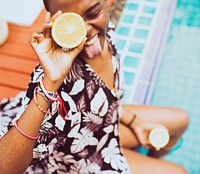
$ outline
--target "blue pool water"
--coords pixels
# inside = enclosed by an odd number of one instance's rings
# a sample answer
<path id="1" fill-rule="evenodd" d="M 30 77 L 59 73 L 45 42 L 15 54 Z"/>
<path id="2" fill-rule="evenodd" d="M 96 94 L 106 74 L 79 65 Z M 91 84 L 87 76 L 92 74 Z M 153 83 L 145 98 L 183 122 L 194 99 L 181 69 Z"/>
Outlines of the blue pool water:
<path id="1" fill-rule="evenodd" d="M 118 24 L 116 31 L 117 35 L 116 39 L 124 77 L 124 96 L 122 101 L 125 103 L 146 104 L 166 106 L 182 108 L 187 111 L 190 117 L 190 125 L 176 146 L 166 155 L 165 160 L 171 161 L 179 164 L 183 166 L 188 170 L 190 174 L 200 174 L 200 131 L 199 127 L 200 123 L 200 0 L 127 0 Z M 144 148 L 139 151 L 145 153 Z"/>
<path id="2" fill-rule="evenodd" d="M 178 0 L 173 21 L 171 27 L 166 47 L 164 51 L 164 54 L 159 71 L 158 72 L 158 76 L 151 101 L 151 105 L 157 105 L 172 106 L 181 108 L 187 111 L 190 117 L 190 124 L 187 130 L 178 144 L 164 159 L 175 162 L 182 165 L 188 170 L 190 174 L 200 174 L 200 104 L 200 0 Z"/>

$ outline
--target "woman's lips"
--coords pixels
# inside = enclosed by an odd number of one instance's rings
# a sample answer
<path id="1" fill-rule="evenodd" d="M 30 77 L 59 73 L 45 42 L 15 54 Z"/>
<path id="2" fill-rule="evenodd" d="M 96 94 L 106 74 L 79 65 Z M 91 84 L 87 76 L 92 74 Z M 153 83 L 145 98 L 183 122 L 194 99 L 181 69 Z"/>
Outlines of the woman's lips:
<path id="1" fill-rule="evenodd" d="M 102 49 L 100 42 L 100 39 L 97 33 L 95 36 L 94 36 L 90 39 L 85 42 L 84 52 L 85 52 L 87 57 L 90 58 L 92 58 L 100 54 L 102 54 L 103 50 L 102 52 Z"/>
<path id="2" fill-rule="evenodd" d="M 94 44 L 94 42 L 98 39 L 98 35 L 97 34 L 85 42 L 85 45 L 88 46 Z"/>

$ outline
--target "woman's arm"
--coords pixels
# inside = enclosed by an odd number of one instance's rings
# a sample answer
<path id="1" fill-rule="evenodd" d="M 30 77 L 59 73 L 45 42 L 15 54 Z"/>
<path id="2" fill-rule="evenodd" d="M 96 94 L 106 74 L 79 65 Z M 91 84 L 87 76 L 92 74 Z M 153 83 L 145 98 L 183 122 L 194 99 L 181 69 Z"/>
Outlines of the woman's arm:
<path id="1" fill-rule="evenodd" d="M 50 31 L 52 24 L 56 17 L 63 12 L 59 11 L 54 15 L 52 17 L 48 11 L 46 15 L 45 21 L 35 34 L 34 32 L 29 41 L 32 47 L 36 53 L 44 72 L 44 77 L 43 82 L 45 90 L 53 92 L 56 92 L 62 83 L 68 72 L 74 60 L 84 46 L 85 40 L 77 47 L 67 52 L 64 51 L 54 43 L 53 39 L 51 38 Z M 22 173 L 28 166 L 32 160 L 32 156 L 35 140 L 28 138 L 21 133 L 14 125 L 0 140 L 0 172 L 4 174 L 18 173 Z M 23 131 L 27 135 L 34 137 L 38 134 L 39 130 L 44 118 L 44 113 L 38 107 L 35 103 L 33 98 L 20 118 L 17 122 L 19 129 Z M 49 105 L 42 95 L 36 94 L 37 101 L 42 109 L 46 111 Z"/>
<path id="2" fill-rule="evenodd" d="M 163 127 L 163 126 L 167 128 L 170 136 L 170 140 L 167 146 L 159 151 L 154 150 L 154 147 L 152 150 L 149 155 L 156 157 L 162 156 L 168 152 L 170 148 L 174 146 L 180 137 L 187 127 L 189 123 L 189 117 L 185 111 L 181 109 L 169 107 L 154 106 L 140 105 L 126 104 L 128 105 L 123 105 L 123 112 L 120 122 L 126 124 L 120 124 L 120 132 L 121 136 L 120 139 L 123 147 L 129 148 L 131 149 L 137 147 L 142 144 L 142 145 L 147 147 L 148 148 L 150 147 L 148 137 L 150 130 L 156 127 Z M 133 117 L 134 114 L 137 114 L 136 118 L 129 128 L 126 125 L 130 122 Z M 126 132 L 126 134 L 123 133 Z"/>
<path id="3" fill-rule="evenodd" d="M 23 135 L 17 130 L 15 126 L 14 125 L 0 140 L 0 171 L 4 174 L 19 173 L 23 173 L 30 163 L 32 159 L 33 150 L 34 146 L 35 140 L 30 139 Z M 21 117 L 17 122 L 18 127 L 25 133 L 30 136 L 34 137 L 37 135 L 44 117 L 44 113 L 39 110 L 32 99 L 32 100 L 27 108 L 24 112 Z M 46 110 L 48 108 L 48 104 L 41 95 L 37 95 L 37 98 L 38 102 L 42 108 Z M 45 83 L 45 78 L 44 80 L 44 85 Z"/>

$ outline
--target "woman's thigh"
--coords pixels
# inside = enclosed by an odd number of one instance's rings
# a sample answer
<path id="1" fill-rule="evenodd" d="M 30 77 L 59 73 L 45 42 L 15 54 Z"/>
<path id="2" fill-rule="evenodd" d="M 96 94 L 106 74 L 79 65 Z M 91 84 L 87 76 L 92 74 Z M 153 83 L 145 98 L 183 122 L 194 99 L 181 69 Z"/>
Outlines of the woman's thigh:
<path id="1" fill-rule="evenodd" d="M 126 158 L 131 169 L 132 174 L 188 174 L 188 173 L 185 169 L 178 165 L 168 162 L 162 160 L 149 157 L 130 150 L 124 148 L 123 150 Z"/>

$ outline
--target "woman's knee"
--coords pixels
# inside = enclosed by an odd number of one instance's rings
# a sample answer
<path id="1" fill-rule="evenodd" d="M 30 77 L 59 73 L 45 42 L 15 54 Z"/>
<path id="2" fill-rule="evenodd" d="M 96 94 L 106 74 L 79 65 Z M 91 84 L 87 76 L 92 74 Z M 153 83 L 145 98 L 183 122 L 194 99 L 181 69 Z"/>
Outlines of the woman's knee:
<path id="1" fill-rule="evenodd" d="M 176 112 L 176 114 L 178 118 L 179 123 L 181 126 L 184 132 L 185 128 L 186 130 L 189 124 L 189 116 L 187 112 L 185 110 L 181 109 L 176 109 L 177 114 Z"/>
<path id="2" fill-rule="evenodd" d="M 168 173 L 173 174 L 189 174 L 187 170 L 181 166 L 176 164 L 174 164 L 174 168 L 171 168 L 171 171 Z"/>

